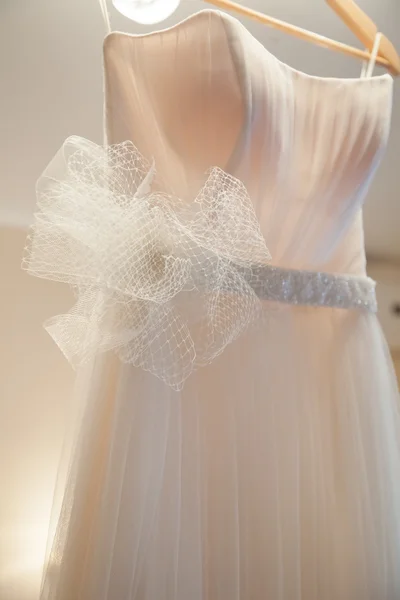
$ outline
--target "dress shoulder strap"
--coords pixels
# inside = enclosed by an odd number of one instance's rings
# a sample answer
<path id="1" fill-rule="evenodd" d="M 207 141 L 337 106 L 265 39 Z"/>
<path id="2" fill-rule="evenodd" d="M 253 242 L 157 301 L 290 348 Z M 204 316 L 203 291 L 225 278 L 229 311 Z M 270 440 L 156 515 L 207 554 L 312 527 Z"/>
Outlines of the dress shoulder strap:
<path id="1" fill-rule="evenodd" d="M 110 17 L 107 5 L 107 0 L 99 0 L 100 7 L 103 17 L 105 23 L 106 29 L 107 34 L 111 32 L 112 31 Z"/>
<path id="2" fill-rule="evenodd" d="M 363 63 L 362 69 L 360 77 L 363 78 L 367 78 L 372 76 L 373 70 L 375 66 L 376 60 L 378 53 L 382 36 L 381 32 L 377 32 L 375 38 L 369 61 Z"/>

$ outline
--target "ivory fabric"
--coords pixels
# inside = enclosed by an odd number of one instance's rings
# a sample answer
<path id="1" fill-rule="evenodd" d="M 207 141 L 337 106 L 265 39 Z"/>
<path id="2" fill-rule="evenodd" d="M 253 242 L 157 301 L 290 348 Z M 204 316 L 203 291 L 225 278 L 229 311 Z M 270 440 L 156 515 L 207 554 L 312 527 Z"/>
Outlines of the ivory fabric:
<path id="1" fill-rule="evenodd" d="M 79 368 L 74 401 L 76 417 L 67 448 L 68 478 L 62 502 L 53 511 L 57 528 L 51 541 L 41 600 L 384 600 L 400 598 L 400 428 L 397 385 L 389 353 L 375 313 L 365 310 L 285 303 L 262 298 L 263 318 L 236 338 L 208 364 L 192 373 L 181 389 L 175 389 L 149 371 L 120 360 L 111 352 L 96 356 Z M 204 11 L 170 29 L 143 36 L 112 33 L 106 37 L 104 48 L 105 88 L 105 122 L 108 145 L 132 142 L 145 159 L 156 164 L 164 191 L 190 204 L 204 184 L 209 167 L 218 167 L 245 185 L 274 268 L 363 278 L 366 274 L 361 210 L 370 183 L 385 148 L 390 126 L 392 80 L 390 76 L 349 79 L 308 76 L 282 63 L 261 46 L 237 20 L 215 11 Z"/>

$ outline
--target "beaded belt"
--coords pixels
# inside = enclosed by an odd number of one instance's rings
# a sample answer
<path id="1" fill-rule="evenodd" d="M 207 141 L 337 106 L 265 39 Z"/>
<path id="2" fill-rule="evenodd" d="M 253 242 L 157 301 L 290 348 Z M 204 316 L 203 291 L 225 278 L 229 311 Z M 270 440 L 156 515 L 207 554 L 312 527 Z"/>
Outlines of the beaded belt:
<path id="1" fill-rule="evenodd" d="M 251 275 L 249 282 L 260 299 L 297 305 L 322 306 L 336 308 L 365 310 L 371 312 L 377 312 L 377 303 L 375 291 L 376 283 L 369 277 L 300 270 L 286 269 L 269 265 L 261 265 L 251 269 Z"/>

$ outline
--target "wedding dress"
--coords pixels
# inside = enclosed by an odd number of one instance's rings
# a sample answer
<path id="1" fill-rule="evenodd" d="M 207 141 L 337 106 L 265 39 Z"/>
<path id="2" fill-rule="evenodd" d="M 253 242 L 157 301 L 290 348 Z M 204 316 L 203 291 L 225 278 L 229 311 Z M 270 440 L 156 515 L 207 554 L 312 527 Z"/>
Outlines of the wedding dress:
<path id="1" fill-rule="evenodd" d="M 400 430 L 397 386 L 388 350 L 377 320 L 374 284 L 366 275 L 361 208 L 386 144 L 390 125 L 392 82 L 390 75 L 352 79 L 309 76 L 282 63 L 257 42 L 237 20 L 208 9 L 167 30 L 143 36 L 110 33 L 104 44 L 106 144 L 103 148 L 79 137 L 69 138 L 37 184 L 39 203 L 26 266 L 33 274 L 72 284 L 78 299 L 70 313 L 51 319 L 45 326 L 77 370 L 73 433 L 68 441 L 66 487 L 55 511 L 58 522 L 50 547 L 42 592 L 42 600 L 389 600 L 400 599 Z"/>

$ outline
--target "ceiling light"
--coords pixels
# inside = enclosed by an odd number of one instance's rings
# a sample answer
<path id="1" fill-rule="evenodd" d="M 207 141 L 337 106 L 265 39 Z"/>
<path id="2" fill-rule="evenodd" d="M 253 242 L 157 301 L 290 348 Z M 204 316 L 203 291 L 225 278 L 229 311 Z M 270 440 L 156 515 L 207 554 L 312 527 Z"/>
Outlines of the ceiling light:
<path id="1" fill-rule="evenodd" d="M 113 0 L 113 4 L 118 11 L 126 17 L 138 23 L 147 25 L 159 23 L 159 22 L 163 21 L 173 14 L 179 5 L 180 0 Z"/>

